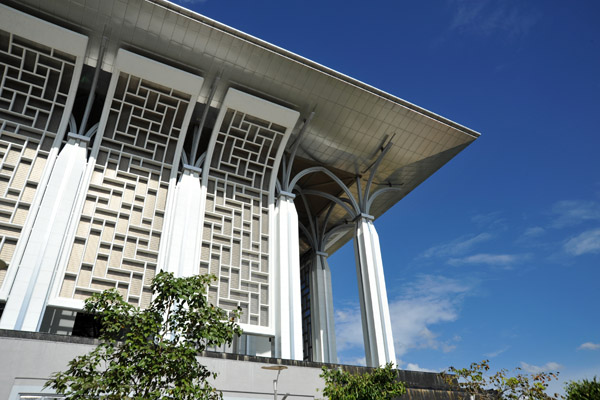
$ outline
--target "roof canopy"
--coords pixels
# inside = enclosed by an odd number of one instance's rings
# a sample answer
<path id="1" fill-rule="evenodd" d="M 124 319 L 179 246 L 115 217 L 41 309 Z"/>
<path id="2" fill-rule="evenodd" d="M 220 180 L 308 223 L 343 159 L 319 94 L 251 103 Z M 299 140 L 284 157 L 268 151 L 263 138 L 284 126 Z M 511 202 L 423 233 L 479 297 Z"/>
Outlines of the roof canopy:
<path id="1" fill-rule="evenodd" d="M 478 133 L 387 93 L 302 57 L 164 0 L 105 0 L 93 2 L 64 0 L 58 8 L 55 2 L 39 0 L 9 1 L 10 5 L 89 36 L 90 40 L 86 63 L 94 67 L 103 33 L 110 37 L 102 69 L 110 71 L 118 48 L 124 48 L 202 76 L 209 82 L 221 73 L 220 85 L 210 106 L 218 108 L 228 87 L 234 87 L 298 111 L 306 120 L 314 109 L 315 113 L 300 142 L 294 172 L 315 165 L 328 167 L 349 186 L 356 197 L 358 175 L 364 189 L 375 161 L 385 145 L 392 141 L 391 147 L 379 166 L 373 178 L 374 187 L 391 186 L 402 189 L 388 192 L 377 198 L 369 212 L 377 218 L 477 138 Z M 303 189 L 320 190 L 338 196 L 343 192 L 323 174 L 315 173 L 299 181 Z M 309 196 L 309 203 L 313 213 L 320 214 L 327 208 L 329 201 L 321 197 Z M 332 214 L 332 225 L 348 219 L 347 213 L 338 206 Z M 351 237 L 349 232 L 339 238 L 328 251 L 334 251 Z M 205 103 L 209 95 L 210 85 L 205 85 L 198 102 Z M 297 202 L 301 220 L 306 218 L 306 213 Z"/>

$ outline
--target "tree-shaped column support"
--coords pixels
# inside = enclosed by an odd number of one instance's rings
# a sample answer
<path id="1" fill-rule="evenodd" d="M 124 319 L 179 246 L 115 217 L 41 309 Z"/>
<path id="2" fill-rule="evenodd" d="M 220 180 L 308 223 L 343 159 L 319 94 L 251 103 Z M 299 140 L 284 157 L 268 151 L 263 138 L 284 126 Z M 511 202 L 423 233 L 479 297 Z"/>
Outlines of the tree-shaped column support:
<path id="1" fill-rule="evenodd" d="M 332 235 L 342 230 L 348 229 L 351 225 L 338 225 L 329 230 L 328 223 L 332 212 L 337 203 L 333 201 L 323 219 L 314 215 L 304 193 L 299 187 L 295 188 L 301 193 L 304 206 L 308 215 L 309 226 L 299 225 L 313 250 L 309 266 L 310 270 L 309 276 L 310 298 L 312 361 L 331 363 L 337 363 L 337 358 L 334 323 L 333 301 L 331 275 L 327 259 L 328 255 L 325 251 L 328 242 Z"/>
<path id="2" fill-rule="evenodd" d="M 165 246 L 162 268 L 173 273 L 178 277 L 186 277 L 197 275 L 200 257 L 203 214 L 198 203 L 202 193 L 200 182 L 201 168 L 185 164 L 180 179 L 176 186 L 168 228 L 169 235 L 164 242 Z"/>
<path id="3" fill-rule="evenodd" d="M 394 345 L 390 317 L 379 239 L 371 217 L 363 214 L 356 219 L 355 238 L 355 252 L 357 273 L 365 350 L 367 365 L 373 367 L 383 365 L 390 362 L 396 364 Z"/>
<path id="4" fill-rule="evenodd" d="M 198 274 L 201 253 L 204 212 L 200 207 L 198 200 L 203 196 L 201 184 L 202 166 L 206 157 L 206 152 L 197 157 L 199 143 L 211 104 L 220 80 L 220 74 L 213 82 L 199 123 L 193 130 L 192 145 L 189 155 L 183 150 L 181 154 L 182 172 L 176 187 L 172 201 L 169 205 L 166 220 L 168 234 L 161 244 L 159 263 L 159 268 L 173 273 L 177 277 L 188 277 Z"/>
<path id="5" fill-rule="evenodd" d="M 329 363 L 337 363 L 337 358 L 334 323 L 333 304 L 331 278 L 331 274 L 327 260 L 327 253 L 320 251 L 315 251 L 310 273 L 311 297 L 312 330 L 313 342 L 313 361 Z"/>
<path id="6" fill-rule="evenodd" d="M 279 300 L 276 311 L 280 318 L 280 322 L 276 328 L 277 332 L 276 355 L 282 358 L 304 360 L 302 329 L 302 314 L 300 276 L 300 260 L 298 215 L 294 203 L 295 196 L 291 190 L 290 181 L 293 162 L 301 139 L 314 115 L 314 110 L 305 121 L 296 138 L 295 142 L 291 147 L 291 154 L 289 159 L 284 158 L 281 164 L 282 180 L 278 182 L 279 196 L 275 207 L 276 239 L 275 244 L 276 248 L 277 262 L 279 266 L 276 289 L 276 295 Z"/>
<path id="7" fill-rule="evenodd" d="M 281 316 L 281 323 L 277 326 L 278 331 L 276 337 L 280 342 L 276 348 L 282 349 L 278 357 L 286 359 L 303 360 L 302 326 L 301 313 L 300 272 L 298 226 L 298 217 L 294 202 L 294 195 L 287 192 L 280 192 L 275 211 L 276 227 L 277 259 L 279 267 L 278 274 L 277 297 L 279 301 L 277 313 Z"/>
<path id="8" fill-rule="evenodd" d="M 335 174 L 321 166 L 308 168 L 297 174 L 289 184 L 289 188 L 295 188 L 301 178 L 306 175 L 319 172 L 327 175 L 343 190 L 345 198 L 341 199 L 320 191 L 312 190 L 302 190 L 302 195 L 317 195 L 328 199 L 344 209 L 355 222 L 355 251 L 364 340 L 367 365 L 371 367 L 375 367 L 390 363 L 396 363 L 394 344 L 392 333 L 379 239 L 373 223 L 373 217 L 368 214 L 375 199 L 386 192 L 402 190 L 389 183 L 386 187 L 371 191 L 376 171 L 393 144 L 390 140 L 387 145 L 381 148 L 381 152 L 374 163 L 370 166 L 371 172 L 363 191 L 360 175 L 356 177 L 357 193 L 357 199 L 350 190 Z M 316 248 L 318 252 L 323 248 Z"/>
<path id="9" fill-rule="evenodd" d="M 71 211 L 75 202 L 83 173 L 87 162 L 86 145 L 90 138 L 70 133 L 65 147 L 61 150 L 53 169 L 35 222 L 32 229 L 27 248 L 19 262 L 16 278 L 0 324 L 0 328 L 28 331 L 38 331 L 40 326 L 60 256 L 61 247 L 69 225 Z"/>

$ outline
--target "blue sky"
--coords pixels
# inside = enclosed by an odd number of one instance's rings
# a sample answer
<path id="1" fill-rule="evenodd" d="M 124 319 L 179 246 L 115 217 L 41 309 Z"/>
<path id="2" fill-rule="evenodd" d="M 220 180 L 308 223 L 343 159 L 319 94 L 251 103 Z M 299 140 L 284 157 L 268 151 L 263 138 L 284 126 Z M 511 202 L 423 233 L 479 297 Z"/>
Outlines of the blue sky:
<path id="1" fill-rule="evenodd" d="M 401 368 L 439 370 L 489 358 L 494 369 L 521 367 L 527 371 L 559 370 L 562 381 L 600 375 L 600 55 L 600 3 L 593 1 L 442 0 L 429 2 L 403 1 L 208 1 L 179 3 L 200 13 L 337 70 L 483 133 L 481 137 L 376 222 L 381 241 L 398 360 Z M 352 242 L 329 259 L 333 275 L 337 333 L 340 362 L 360 363 L 364 356 L 358 309 Z"/>

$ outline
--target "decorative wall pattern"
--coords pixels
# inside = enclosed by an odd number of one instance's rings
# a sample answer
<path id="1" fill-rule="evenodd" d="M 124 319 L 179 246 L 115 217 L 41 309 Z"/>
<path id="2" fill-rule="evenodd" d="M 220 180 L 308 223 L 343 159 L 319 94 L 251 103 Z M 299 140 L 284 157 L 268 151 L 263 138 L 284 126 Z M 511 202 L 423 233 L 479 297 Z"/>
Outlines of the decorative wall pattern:
<path id="1" fill-rule="evenodd" d="M 279 146 L 287 128 L 253 116 L 228 108 L 218 133 L 209 172 L 205 213 L 200 273 L 212 273 L 218 277 L 218 283 L 209 288 L 209 298 L 211 302 L 226 310 L 242 309 L 242 323 L 266 327 L 269 323 L 269 262 L 269 229 L 268 194 L 270 180 Z"/>
<path id="2" fill-rule="evenodd" d="M 48 156 L 62 120 L 69 90 L 74 74 L 76 57 L 7 32 L 0 29 L 0 259 L 10 264 L 14 250 L 22 230 L 47 161 Z M 4 279 L 6 271 L 0 269 L 0 286 Z"/>
<path id="3" fill-rule="evenodd" d="M 301 283 L 300 281 L 301 289 L 301 299 L 302 321 L 302 330 L 303 350 L 304 360 L 313 361 L 312 353 L 313 347 L 311 305 L 311 296 L 310 277 L 312 265 L 312 258 L 307 258 L 301 264 L 300 273 Z"/>
<path id="4" fill-rule="evenodd" d="M 126 300 L 132 304 L 146 307 L 151 299 L 150 282 L 155 275 L 166 204 L 169 178 L 185 116 L 191 96 L 125 73 L 121 72 L 118 79 L 96 161 L 59 296 L 68 298 L 85 299 L 93 293 L 109 288 L 117 288 Z"/>

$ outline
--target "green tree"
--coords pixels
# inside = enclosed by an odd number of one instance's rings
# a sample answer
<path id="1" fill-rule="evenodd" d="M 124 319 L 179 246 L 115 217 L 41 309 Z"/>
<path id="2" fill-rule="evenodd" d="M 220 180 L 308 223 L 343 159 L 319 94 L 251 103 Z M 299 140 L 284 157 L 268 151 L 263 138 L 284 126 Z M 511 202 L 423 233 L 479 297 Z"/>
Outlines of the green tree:
<path id="1" fill-rule="evenodd" d="M 376 368 L 372 372 L 363 374 L 352 374 L 339 368 L 331 369 L 323 367 L 321 376 L 325 381 L 325 386 L 323 393 L 330 400 L 388 400 L 403 395 L 406 391 L 404 383 L 397 380 L 398 376 L 397 372 L 393 367 L 393 363 L 388 363 L 385 367 Z"/>
<path id="2" fill-rule="evenodd" d="M 240 335 L 242 331 L 236 322 L 240 310 L 228 313 L 210 304 L 206 296 L 207 287 L 214 277 L 209 275 L 175 279 L 171 273 L 159 272 L 152 282 L 153 299 L 148 308 L 142 310 L 125 302 L 117 291 L 109 290 L 94 295 L 85 301 L 85 311 L 97 316 L 101 323 L 100 344 L 88 354 L 77 357 L 70 362 L 67 370 L 53 375 L 45 385 L 73 400 L 104 399 L 108 400 L 201 399 L 221 399 L 221 394 L 208 383 L 206 379 L 217 376 L 198 362 L 197 354 L 208 346 L 215 346 L 231 343 L 235 335 Z"/>
<path id="3" fill-rule="evenodd" d="M 454 367 L 450 367 L 447 372 L 442 372 L 442 377 L 451 385 L 458 386 L 476 399 L 515 400 L 525 399 L 534 400 L 554 400 L 559 398 L 558 394 L 550 395 L 545 392 L 551 380 L 557 379 L 558 373 L 548 372 L 544 372 L 533 374 L 526 374 L 521 372 L 521 368 L 516 368 L 513 374 L 509 374 L 508 370 L 502 369 L 492 375 L 488 376 L 486 372 L 490 370 L 489 364 L 489 360 L 484 360 L 480 363 L 472 363 L 469 368 L 464 368 L 458 369 Z"/>
<path id="4" fill-rule="evenodd" d="M 597 377 L 594 377 L 593 380 L 589 380 L 585 379 L 578 381 L 571 381 L 566 384 L 565 388 L 566 396 L 567 400 L 600 400 L 600 381 L 597 380 Z"/>

